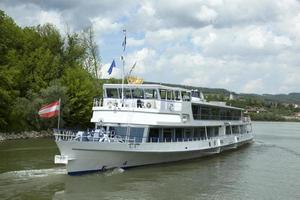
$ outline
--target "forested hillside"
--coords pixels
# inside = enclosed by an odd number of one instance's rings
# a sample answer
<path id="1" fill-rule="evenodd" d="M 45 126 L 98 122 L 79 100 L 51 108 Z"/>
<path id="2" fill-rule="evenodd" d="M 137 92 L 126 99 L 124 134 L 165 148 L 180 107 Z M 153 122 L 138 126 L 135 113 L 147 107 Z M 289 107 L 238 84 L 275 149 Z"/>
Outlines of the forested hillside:
<path id="1" fill-rule="evenodd" d="M 62 125 L 65 127 L 80 128 L 84 128 L 90 125 L 91 110 L 93 97 L 101 95 L 101 82 L 98 78 L 99 57 L 95 56 L 96 45 L 93 41 L 93 34 L 91 30 L 80 33 L 67 33 L 63 37 L 55 27 L 50 24 L 34 27 L 28 27 L 22 28 L 16 25 L 15 21 L 0 10 L 0 132 L 35 130 L 41 130 L 55 127 L 57 122 L 56 119 L 40 119 L 37 113 L 42 104 L 58 100 L 60 97 L 62 101 Z"/>

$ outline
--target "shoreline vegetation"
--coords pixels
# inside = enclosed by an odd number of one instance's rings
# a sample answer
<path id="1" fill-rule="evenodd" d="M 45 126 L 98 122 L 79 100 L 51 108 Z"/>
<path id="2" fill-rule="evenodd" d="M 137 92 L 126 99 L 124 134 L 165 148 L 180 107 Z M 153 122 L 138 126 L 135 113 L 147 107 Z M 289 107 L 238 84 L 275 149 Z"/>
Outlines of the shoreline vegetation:
<path id="1" fill-rule="evenodd" d="M 0 142 L 7 140 L 12 140 L 25 139 L 42 138 L 48 138 L 53 137 L 53 131 L 22 131 L 24 132 L 14 133 L 15 132 L 9 133 L 1 133 L 0 131 Z"/>
<path id="2" fill-rule="evenodd" d="M 52 135 L 44 130 L 49 130 L 57 125 L 57 118 L 43 119 L 39 118 L 38 111 L 42 105 L 61 99 L 61 128 L 81 129 L 94 128 L 90 121 L 92 111 L 93 97 L 102 97 L 102 84 L 107 83 L 122 83 L 117 79 L 101 79 L 101 70 L 102 62 L 92 27 L 86 29 L 79 32 L 68 32 L 62 35 L 55 26 L 48 24 L 29 27 L 19 27 L 13 19 L 0 10 L 0 132 L 0 138 L 32 138 Z M 190 89 L 198 89 L 203 92 L 207 101 L 224 101 L 229 105 L 244 108 L 253 121 L 300 121 L 300 93 L 293 93 L 286 95 L 279 95 L 275 96 L 250 94 L 236 94 L 224 89 L 205 88 L 177 85 Z M 232 93 L 234 97 L 230 99 Z"/>

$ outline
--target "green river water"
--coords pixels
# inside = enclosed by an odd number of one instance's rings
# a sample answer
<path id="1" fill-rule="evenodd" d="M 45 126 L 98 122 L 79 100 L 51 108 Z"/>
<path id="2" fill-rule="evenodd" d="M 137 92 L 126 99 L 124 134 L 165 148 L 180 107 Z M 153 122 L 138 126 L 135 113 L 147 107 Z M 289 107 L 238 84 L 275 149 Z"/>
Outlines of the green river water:
<path id="1" fill-rule="evenodd" d="M 270 122 L 254 122 L 253 127 L 255 134 L 255 142 L 237 150 L 225 152 L 218 155 L 188 161 L 140 167 L 125 170 L 117 169 L 81 176 L 68 176 L 63 166 L 58 166 L 53 164 L 54 155 L 59 153 L 54 141 L 50 139 L 35 139 L 8 141 L 0 143 L 0 199 L 26 199 L 30 200 L 39 199 L 68 199 L 72 200 L 81 199 L 165 199 L 169 200 L 178 199 L 277 199 L 300 199 L 300 123 Z"/>

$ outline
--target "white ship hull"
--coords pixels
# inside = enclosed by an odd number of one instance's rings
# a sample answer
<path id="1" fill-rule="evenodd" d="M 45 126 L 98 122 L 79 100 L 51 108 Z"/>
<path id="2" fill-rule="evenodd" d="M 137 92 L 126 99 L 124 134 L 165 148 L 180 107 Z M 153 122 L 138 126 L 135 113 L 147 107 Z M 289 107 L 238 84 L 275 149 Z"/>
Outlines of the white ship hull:
<path id="1" fill-rule="evenodd" d="M 184 142 L 150 143 L 131 144 L 129 143 L 106 143 L 100 142 L 56 141 L 62 155 L 67 155 L 65 163 L 67 168 L 68 174 L 72 175 L 85 173 L 88 172 L 99 171 L 116 167 L 125 168 L 153 164 L 170 162 L 191 159 L 209 155 L 216 154 L 229 149 L 233 149 L 243 144 L 251 142 L 253 138 L 252 134 L 246 134 L 238 136 L 231 136 L 220 138 L 215 138 L 208 140 L 190 141 Z"/>

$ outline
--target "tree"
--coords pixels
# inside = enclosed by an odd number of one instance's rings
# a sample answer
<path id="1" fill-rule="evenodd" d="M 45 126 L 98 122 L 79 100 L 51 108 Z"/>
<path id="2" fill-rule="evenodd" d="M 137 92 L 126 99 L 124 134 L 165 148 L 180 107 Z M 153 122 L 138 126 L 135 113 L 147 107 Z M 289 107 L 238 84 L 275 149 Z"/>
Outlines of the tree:
<path id="1" fill-rule="evenodd" d="M 66 102 L 67 106 L 69 107 L 70 111 L 66 117 L 66 121 L 69 126 L 78 128 L 87 127 L 91 124 L 89 121 L 91 117 L 92 109 L 93 98 L 97 93 L 94 82 L 90 74 L 80 67 L 78 66 L 74 68 L 66 70 L 62 80 L 64 84 L 67 88 L 67 92 L 68 102 Z"/>
<path id="2" fill-rule="evenodd" d="M 86 70 L 93 74 L 95 78 L 100 78 L 101 76 L 101 58 L 99 55 L 98 47 L 95 41 L 95 36 L 94 31 L 92 26 L 91 26 L 84 30 L 83 35 L 83 39 L 84 45 L 86 49 L 85 59 L 84 62 L 84 66 Z"/>

